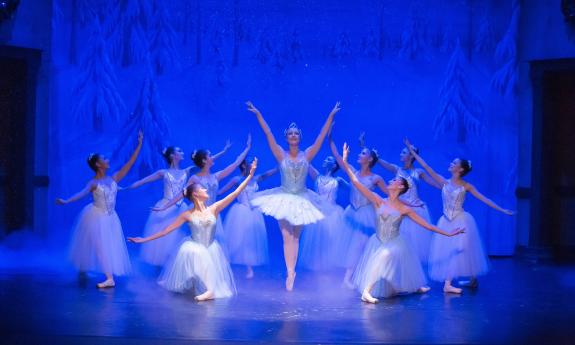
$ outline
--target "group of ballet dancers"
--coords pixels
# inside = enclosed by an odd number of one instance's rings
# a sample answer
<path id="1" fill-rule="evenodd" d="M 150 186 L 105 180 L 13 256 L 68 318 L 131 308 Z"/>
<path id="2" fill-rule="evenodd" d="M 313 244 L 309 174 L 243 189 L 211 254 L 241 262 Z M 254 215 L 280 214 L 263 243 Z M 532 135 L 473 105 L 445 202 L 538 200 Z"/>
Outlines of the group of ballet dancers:
<path id="1" fill-rule="evenodd" d="M 191 156 L 196 169 L 179 167 L 185 156 L 181 148 L 170 146 L 161 152 L 168 166 L 124 188 L 133 189 L 157 180 L 163 180 L 164 194 L 151 210 L 142 237 L 129 237 L 128 242 L 142 243 L 140 258 L 146 263 L 163 267 L 158 283 L 169 291 L 193 293 L 197 301 L 228 297 L 237 293 L 230 263 L 246 266 L 246 279 L 254 276 L 253 267 L 268 263 L 268 239 L 263 214 L 277 218 L 283 241 L 283 251 L 287 273 L 285 289 L 292 292 L 296 276 L 296 265 L 314 270 L 344 268 L 343 286 L 359 290 L 363 302 L 378 303 L 378 297 L 429 291 L 423 266 L 427 266 L 429 279 L 444 282 L 443 292 L 459 294 L 463 290 L 451 284 L 454 279 L 469 278 L 463 285 L 477 287 L 477 277 L 488 272 L 489 264 L 473 217 L 462 208 L 467 191 L 492 208 L 509 215 L 514 212 L 500 207 L 463 179 L 472 169 L 471 161 L 456 158 L 449 165 L 450 178 L 440 176 L 420 157 L 418 149 L 407 140 L 400 155 L 401 167 L 378 157 L 377 151 L 365 146 L 364 136 L 359 137 L 361 149 L 357 158 L 357 168 L 348 162 L 350 147 L 345 143 L 340 154 L 331 136 L 335 116 L 340 110 L 339 102 L 334 106 L 313 144 L 305 150 L 300 149 L 302 130 L 293 123 L 283 132 L 289 149 L 280 146 L 262 114 L 250 101 L 246 109 L 254 114 L 265 135 L 270 149 L 278 163 L 278 167 L 256 175 L 257 158 L 247 158 L 251 147 L 251 135 L 247 140 L 246 147 L 233 163 L 216 173 L 211 170 L 216 160 L 230 148 L 229 141 L 220 153 L 213 155 L 207 150 L 195 150 Z M 123 167 L 112 175 L 108 175 L 109 160 L 101 154 L 90 154 L 87 164 L 96 174 L 81 191 L 67 199 L 56 199 L 57 204 L 68 204 L 91 194 L 94 200 L 82 210 L 76 222 L 70 249 L 70 260 L 80 272 L 94 271 L 103 273 L 106 279 L 96 285 L 101 289 L 115 286 L 114 276 L 130 274 L 131 265 L 121 224 L 115 209 L 118 182 L 125 177 L 137 159 L 144 139 L 140 131 L 136 149 Z M 443 203 L 443 214 L 436 226 L 431 223 L 427 206 L 418 196 L 417 188 L 421 180 L 441 190 Z M 310 165 L 327 136 L 332 154 L 323 161 L 321 172 Z M 258 183 L 277 172 L 281 174 L 281 186 L 258 192 Z M 350 185 L 350 203 L 345 210 L 336 203 L 339 185 Z M 377 163 L 396 176 L 387 182 L 371 171 Z M 220 189 L 219 182 L 231 175 L 238 167 L 241 173 Z M 315 192 L 305 188 L 308 174 L 314 180 Z M 219 213 L 237 199 L 223 222 Z M 349 183 L 334 174 L 341 168 L 349 178 Z M 376 186 L 385 194 L 385 198 L 374 192 Z M 423 169 L 413 167 L 416 160 Z"/>

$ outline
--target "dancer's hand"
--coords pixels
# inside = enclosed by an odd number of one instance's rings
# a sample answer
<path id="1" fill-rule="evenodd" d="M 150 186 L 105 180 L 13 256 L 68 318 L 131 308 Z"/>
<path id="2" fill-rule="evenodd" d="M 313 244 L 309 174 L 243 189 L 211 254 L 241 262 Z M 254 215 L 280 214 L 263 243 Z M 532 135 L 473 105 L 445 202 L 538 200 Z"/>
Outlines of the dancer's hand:
<path id="1" fill-rule="evenodd" d="M 450 235 L 449 233 L 449 237 L 457 235 L 465 232 L 465 228 L 456 228 Z"/>
<path id="2" fill-rule="evenodd" d="M 67 201 L 63 199 L 59 198 L 58 197 L 55 201 L 57 205 L 63 205 L 67 204 Z"/>
<path id="3" fill-rule="evenodd" d="M 257 157 L 255 157 L 252 162 L 250 168 L 249 176 L 251 176 L 253 177 L 256 170 L 258 161 Z"/>
<path id="4" fill-rule="evenodd" d="M 511 215 L 509 216 L 515 215 L 516 212 L 512 210 L 507 209 L 503 209 L 502 212 L 507 215 Z"/>
<path id="5" fill-rule="evenodd" d="M 143 238 L 139 237 L 129 237 L 127 238 L 128 242 L 135 243 L 140 244 L 138 243 L 143 243 L 146 241 Z"/>
<path id="6" fill-rule="evenodd" d="M 140 129 L 138 133 L 138 144 L 141 145 L 143 141 L 143 131 Z"/>
<path id="7" fill-rule="evenodd" d="M 227 152 L 232 145 L 231 141 L 228 139 L 227 139 L 224 147 L 222 151 L 225 152 Z"/>
<path id="8" fill-rule="evenodd" d="M 256 108 L 255 107 L 251 101 L 247 101 L 246 104 L 248 108 L 246 109 L 249 111 L 257 115 L 260 114 L 260 111 Z"/>
<path id="9" fill-rule="evenodd" d="M 404 138 L 404 143 L 406 147 L 407 147 L 411 154 L 413 151 L 413 146 L 407 137 Z"/>
<path id="10" fill-rule="evenodd" d="M 343 144 L 342 161 L 345 163 L 347 163 L 348 158 L 350 150 L 348 144 L 346 142 Z"/>
<path id="11" fill-rule="evenodd" d="M 365 131 L 362 131 L 359 136 L 358 140 L 359 142 L 360 148 L 364 148 L 365 146 Z"/>
<path id="12" fill-rule="evenodd" d="M 340 106 L 340 102 L 338 101 L 333 108 L 331 112 L 332 115 L 334 115 L 341 110 Z"/>

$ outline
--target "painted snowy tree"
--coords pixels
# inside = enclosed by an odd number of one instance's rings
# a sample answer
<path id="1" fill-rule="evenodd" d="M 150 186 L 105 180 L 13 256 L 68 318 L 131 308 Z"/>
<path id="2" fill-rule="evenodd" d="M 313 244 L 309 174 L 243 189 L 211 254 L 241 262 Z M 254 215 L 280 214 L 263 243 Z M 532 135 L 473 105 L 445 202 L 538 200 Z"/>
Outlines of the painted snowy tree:
<path id="1" fill-rule="evenodd" d="M 166 70 L 170 69 L 178 70 L 180 67 L 180 57 L 176 45 L 178 40 L 171 23 L 170 16 L 166 7 L 165 4 L 155 0 L 154 5 L 154 21 L 153 32 L 154 32 L 150 47 L 152 64 L 155 73 L 159 75 L 164 74 Z"/>
<path id="2" fill-rule="evenodd" d="M 414 1 L 411 6 L 409 19 L 401 36 L 401 47 L 399 52 L 399 56 L 406 59 L 414 59 L 425 47 L 425 35 L 424 30 L 426 26 L 425 19 L 423 15 L 423 4 L 419 1 Z"/>
<path id="3" fill-rule="evenodd" d="M 85 27 L 87 23 L 94 21 L 97 17 L 97 7 L 102 5 L 101 2 L 95 1 L 94 2 L 87 0 L 72 0 L 70 3 L 70 8 L 71 12 L 70 17 L 70 36 L 68 54 L 68 60 L 70 64 L 76 65 L 78 61 L 78 33 L 81 28 Z M 57 2 L 55 6 L 57 6 Z"/>
<path id="4" fill-rule="evenodd" d="M 515 0 L 512 7 L 512 17 L 508 28 L 505 34 L 497 46 L 496 51 L 496 60 L 501 66 L 494 74 L 491 80 L 491 88 L 503 95 L 508 95 L 514 91 L 517 83 L 518 73 L 517 48 L 518 30 L 520 11 L 519 1 Z"/>
<path id="5" fill-rule="evenodd" d="M 117 88 L 117 82 L 115 72 L 108 55 L 107 48 L 99 22 L 95 21 L 89 41 L 87 50 L 80 68 L 81 72 L 75 90 L 76 98 L 77 102 L 75 103 L 72 111 L 77 121 L 84 122 L 89 122 L 94 130 L 99 132 L 103 131 L 106 122 L 114 122 L 120 119 L 125 107 Z"/>
<path id="6" fill-rule="evenodd" d="M 145 28 L 149 27 L 150 17 L 150 9 L 148 0 L 121 0 L 116 3 L 115 11 L 111 11 L 109 23 L 111 30 L 109 34 L 109 39 L 111 43 L 111 55 L 115 61 L 119 61 L 122 66 L 129 66 L 143 61 L 149 49 L 149 42 Z"/>
<path id="7" fill-rule="evenodd" d="M 142 129 L 146 138 L 143 144 L 140 154 L 140 158 L 136 162 L 136 166 L 137 170 L 141 176 L 146 175 L 161 167 L 163 163 L 163 159 L 160 153 L 168 140 L 170 135 L 169 131 L 167 118 L 161 106 L 158 89 L 153 72 L 149 69 L 142 85 L 137 103 L 134 110 L 130 115 L 125 124 L 121 132 L 120 138 L 112 157 L 120 159 L 127 159 L 133 150 L 133 147 L 126 145 L 126 138 L 134 137 Z"/>
<path id="8" fill-rule="evenodd" d="M 466 82 L 468 79 L 465 72 L 465 68 L 467 63 L 464 53 L 458 39 L 453 53 L 448 64 L 446 76 L 445 80 L 440 92 L 440 99 L 441 105 L 439 114 L 435 117 L 433 125 L 434 135 L 436 140 L 440 138 L 444 134 L 455 131 L 457 143 L 461 144 L 466 143 L 470 136 L 480 136 L 483 131 L 483 126 L 478 117 L 482 110 L 482 106 L 476 97 L 470 92 Z"/>

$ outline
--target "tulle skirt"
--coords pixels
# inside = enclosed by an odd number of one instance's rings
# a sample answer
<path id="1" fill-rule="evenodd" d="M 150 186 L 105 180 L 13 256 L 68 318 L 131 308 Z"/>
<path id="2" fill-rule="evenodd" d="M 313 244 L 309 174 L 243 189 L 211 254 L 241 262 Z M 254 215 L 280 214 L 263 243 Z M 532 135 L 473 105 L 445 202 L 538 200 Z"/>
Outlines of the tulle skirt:
<path id="1" fill-rule="evenodd" d="M 125 275 L 131 272 L 131 266 L 124 236 L 119 218 L 115 211 L 109 213 L 89 203 L 81 212 L 76 222 L 72 238 L 70 250 L 70 258 L 74 266 L 81 271 L 93 271 L 118 275 Z"/>
<path id="2" fill-rule="evenodd" d="M 355 286 L 361 292 L 371 284 L 375 284 L 371 290 L 371 294 L 376 297 L 387 297 L 402 293 L 411 293 L 415 292 L 426 284 L 426 279 L 418 257 L 408 242 L 400 235 L 392 239 L 382 242 L 375 234 L 370 237 L 365 249 L 352 278 Z"/>
<path id="3" fill-rule="evenodd" d="M 344 212 L 344 222 L 345 226 L 342 231 L 337 233 L 336 247 L 340 253 L 339 258 L 338 265 L 347 268 L 354 269 L 363 252 L 369 237 L 375 233 L 376 222 L 377 218 L 374 207 L 370 204 L 356 209 L 352 206 L 348 205 Z"/>
<path id="4" fill-rule="evenodd" d="M 400 226 L 400 231 L 405 240 L 410 243 L 417 254 L 421 262 L 426 264 L 428 261 L 431 242 L 433 234 L 432 232 L 420 226 L 408 217 L 405 217 Z M 430 215 L 427 207 L 425 204 L 421 207 L 411 207 L 415 212 L 426 221 L 430 223 Z"/>
<path id="5" fill-rule="evenodd" d="M 160 266 L 165 264 L 169 257 L 177 251 L 178 247 L 184 238 L 189 235 L 188 229 L 179 228 L 165 236 L 142 244 L 140 255 L 141 260 L 150 264 Z M 173 222 L 177 216 L 188 209 L 188 205 L 182 202 L 179 206 L 175 205 L 163 211 L 151 212 L 146 223 L 143 237 L 147 237 L 160 231 Z M 162 199 L 156 203 L 155 207 L 162 207 L 170 200 Z"/>
<path id="6" fill-rule="evenodd" d="M 342 232 L 344 227 L 343 218 L 343 208 L 336 204 L 327 204 L 321 208 L 325 218 L 314 224 L 307 225 L 302 233 L 300 243 L 299 251 L 298 266 L 313 270 L 326 270 L 334 267 L 337 257 L 342 254 L 337 252 L 336 242 L 338 233 Z"/>
<path id="7" fill-rule="evenodd" d="M 450 232 L 457 228 L 465 228 L 465 232 L 455 236 L 449 237 L 437 234 L 433 235 L 431 244 L 429 264 L 429 270 L 430 278 L 437 281 L 443 281 L 460 277 L 473 277 L 487 273 L 489 269 L 489 262 L 484 250 L 478 230 L 473 216 L 466 212 L 462 212 L 450 221 L 443 215 L 438 222 L 438 227 Z"/>
<path id="8" fill-rule="evenodd" d="M 215 298 L 223 298 L 232 296 L 236 293 L 236 289 L 231 269 L 229 264 L 217 240 L 207 247 L 190 239 L 182 243 L 177 253 L 165 267 L 158 281 L 161 286 L 168 290 L 176 292 L 185 292 L 190 291 L 196 295 L 203 293 L 209 289 L 213 292 Z"/>
<path id="9" fill-rule="evenodd" d="M 259 211 L 241 203 L 235 203 L 228 212 L 224 224 L 224 230 L 228 243 L 229 258 L 231 263 L 252 266 L 264 265 L 268 263 L 268 245 L 267 234 L 263 215 Z"/>
<path id="10" fill-rule="evenodd" d="M 256 193 L 251 201 L 252 205 L 258 208 L 263 213 L 279 220 L 284 220 L 295 226 L 312 224 L 320 220 L 324 217 L 320 209 L 321 202 L 318 195 L 313 191 L 306 189 L 299 193 L 288 193 L 281 186 Z"/>

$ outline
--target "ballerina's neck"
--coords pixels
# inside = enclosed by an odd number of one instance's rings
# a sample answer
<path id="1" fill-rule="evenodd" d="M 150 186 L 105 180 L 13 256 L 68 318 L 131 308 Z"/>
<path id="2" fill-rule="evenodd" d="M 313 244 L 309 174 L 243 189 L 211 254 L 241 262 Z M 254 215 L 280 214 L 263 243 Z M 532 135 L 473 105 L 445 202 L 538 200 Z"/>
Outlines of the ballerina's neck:
<path id="1" fill-rule="evenodd" d="M 363 165 L 362 165 L 358 173 L 358 175 L 361 177 L 374 175 L 373 174 L 371 170 L 371 169 L 367 163 Z"/>
<path id="2" fill-rule="evenodd" d="M 207 176 L 211 174 L 211 171 L 209 167 L 205 166 L 197 173 L 196 172 L 196 176 Z"/>
<path id="3" fill-rule="evenodd" d="M 99 180 L 103 179 L 107 177 L 106 170 L 99 169 L 96 173 L 94 180 Z"/>
<path id="4" fill-rule="evenodd" d="M 172 160 L 170 164 L 169 165 L 169 169 L 176 170 L 180 170 L 180 164 L 179 160 L 175 161 L 177 160 Z"/>

